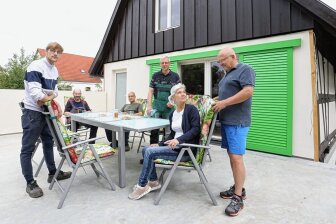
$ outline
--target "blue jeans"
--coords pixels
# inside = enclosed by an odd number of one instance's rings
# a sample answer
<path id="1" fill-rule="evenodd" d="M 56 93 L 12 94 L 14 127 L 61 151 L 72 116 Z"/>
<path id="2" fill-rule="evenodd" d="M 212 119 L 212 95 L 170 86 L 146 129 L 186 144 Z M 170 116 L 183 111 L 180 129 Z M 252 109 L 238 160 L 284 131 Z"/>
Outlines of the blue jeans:
<path id="1" fill-rule="evenodd" d="M 144 157 L 142 170 L 139 178 L 138 185 L 142 187 L 146 186 L 148 180 L 153 181 L 157 180 L 156 168 L 155 167 L 154 160 L 159 159 L 171 160 L 173 161 L 177 159 L 178 153 L 167 146 L 158 146 L 156 147 L 145 147 L 142 152 L 143 157 L 143 159 Z M 190 156 L 182 156 L 181 162 L 182 161 L 186 161 L 190 160 Z"/>
<path id="2" fill-rule="evenodd" d="M 41 137 L 44 157 L 50 175 L 54 175 L 56 171 L 55 160 L 54 162 L 53 144 L 54 144 L 52 135 L 46 122 L 45 116 L 41 112 L 25 109 L 22 116 L 21 120 L 23 131 L 22 142 L 22 146 L 20 156 L 20 160 L 21 164 L 22 172 L 28 184 L 29 183 L 34 180 L 33 175 L 32 160 L 32 154 L 35 148 L 35 144 L 38 138 Z"/>

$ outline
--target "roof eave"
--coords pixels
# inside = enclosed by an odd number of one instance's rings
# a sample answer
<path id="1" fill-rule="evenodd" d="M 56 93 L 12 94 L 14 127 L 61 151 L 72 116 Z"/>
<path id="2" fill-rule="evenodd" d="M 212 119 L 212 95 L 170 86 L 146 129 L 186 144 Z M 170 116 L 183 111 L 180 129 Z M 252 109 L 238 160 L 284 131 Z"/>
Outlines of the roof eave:
<path id="1" fill-rule="evenodd" d="M 119 9 L 126 5 L 128 1 L 126 0 L 118 0 L 114 9 L 112 16 L 110 20 L 104 36 L 99 49 L 89 70 L 89 74 L 92 76 L 102 76 L 102 71 L 101 71 L 104 64 L 103 57 L 104 49 L 107 41 L 112 33 L 113 32 L 109 32 L 113 29 L 113 27 L 117 25 L 116 20 L 119 13 L 120 15 Z"/>

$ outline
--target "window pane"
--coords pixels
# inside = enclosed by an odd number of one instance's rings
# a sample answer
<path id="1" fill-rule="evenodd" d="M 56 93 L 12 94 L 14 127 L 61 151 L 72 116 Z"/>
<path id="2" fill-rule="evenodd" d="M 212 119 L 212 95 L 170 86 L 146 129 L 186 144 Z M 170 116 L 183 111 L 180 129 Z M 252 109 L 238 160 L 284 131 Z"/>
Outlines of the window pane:
<path id="1" fill-rule="evenodd" d="M 200 63 L 196 64 L 182 65 L 181 68 L 182 84 L 186 85 L 187 93 L 190 94 L 197 94 L 204 95 L 204 63 Z"/>
<path id="2" fill-rule="evenodd" d="M 159 0 L 159 29 L 162 30 L 167 28 L 167 1 L 169 0 Z"/>
<path id="3" fill-rule="evenodd" d="M 224 69 L 216 62 L 211 62 L 211 78 L 212 76 L 211 85 L 211 97 L 213 98 L 217 96 L 219 96 L 218 95 L 219 85 L 218 87 L 219 82 L 224 75 L 225 73 Z"/>
<path id="4" fill-rule="evenodd" d="M 172 12 L 171 19 L 171 24 L 173 27 L 181 25 L 180 24 L 180 0 L 171 0 L 172 10 L 171 8 Z"/>

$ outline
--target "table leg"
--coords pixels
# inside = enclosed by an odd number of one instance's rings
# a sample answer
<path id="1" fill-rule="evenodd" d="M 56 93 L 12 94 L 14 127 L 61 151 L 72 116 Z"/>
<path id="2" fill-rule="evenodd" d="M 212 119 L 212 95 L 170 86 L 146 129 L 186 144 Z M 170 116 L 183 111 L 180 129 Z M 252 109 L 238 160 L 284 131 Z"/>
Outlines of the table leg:
<path id="1" fill-rule="evenodd" d="M 117 141 L 116 136 L 116 132 L 114 131 L 112 131 L 112 144 L 113 148 L 117 148 L 117 144 L 116 139 Z"/>
<path id="2" fill-rule="evenodd" d="M 75 121 L 71 119 L 71 131 L 76 132 L 75 128 L 76 130 L 76 121 Z"/>
<path id="3" fill-rule="evenodd" d="M 118 152 L 119 173 L 119 186 L 120 188 L 124 188 L 126 185 L 126 175 L 125 158 L 125 146 L 124 141 L 125 143 L 125 138 L 123 128 L 120 128 L 118 132 L 119 141 L 118 146 L 119 151 Z"/>

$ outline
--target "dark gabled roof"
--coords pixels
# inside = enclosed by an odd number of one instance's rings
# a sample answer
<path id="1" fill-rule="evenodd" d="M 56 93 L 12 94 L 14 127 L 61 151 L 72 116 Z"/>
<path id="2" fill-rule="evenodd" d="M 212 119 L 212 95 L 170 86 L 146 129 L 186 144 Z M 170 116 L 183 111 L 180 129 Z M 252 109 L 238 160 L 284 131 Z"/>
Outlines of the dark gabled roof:
<path id="1" fill-rule="evenodd" d="M 209 40 L 213 36 L 213 32 L 210 36 L 206 45 L 196 44 L 188 47 L 182 44 L 182 46 L 177 50 L 189 49 L 216 44 L 224 43 L 239 40 L 249 39 L 281 34 L 285 33 L 294 32 L 302 30 L 313 29 L 316 35 L 316 44 L 321 53 L 336 67 L 336 41 L 336 11 L 324 3 L 319 0 L 280 0 L 276 1 L 272 1 L 272 4 L 281 4 L 282 8 L 276 10 L 289 9 L 285 2 L 293 4 L 297 8 L 295 12 L 286 12 L 282 15 L 282 10 L 275 15 L 279 20 L 275 25 L 275 32 L 269 30 L 268 26 L 272 26 L 275 24 L 269 22 L 262 27 L 257 27 L 260 34 L 256 35 L 253 30 L 248 31 L 251 33 L 248 37 L 244 32 L 245 37 L 233 39 L 228 40 L 223 37 L 223 30 L 221 40 L 212 41 Z M 134 20 L 132 17 L 132 13 L 142 7 L 138 2 L 133 2 L 133 0 L 118 0 L 110 21 L 99 49 L 95 58 L 90 68 L 89 73 L 94 76 L 103 76 L 103 71 L 105 63 L 155 54 L 176 51 L 175 46 L 171 48 L 171 42 L 167 42 L 168 46 L 163 40 L 165 38 L 169 38 L 166 40 L 173 41 L 171 36 L 179 35 L 180 31 L 177 29 L 173 31 L 164 31 L 166 32 L 155 33 L 155 48 L 159 45 L 159 51 L 153 51 L 153 46 L 146 45 L 147 49 L 151 47 L 150 53 L 147 52 L 137 53 L 133 57 L 133 50 L 131 57 L 128 53 L 128 56 L 123 55 L 122 57 L 118 56 L 118 46 L 114 46 L 121 43 L 117 36 L 121 36 L 125 39 L 125 28 L 129 30 L 129 24 L 125 24 L 125 19 L 129 22 L 130 17 L 133 22 L 137 21 L 136 28 L 144 22 L 135 20 L 139 18 L 139 14 L 136 14 L 137 18 Z M 295 18 L 290 18 L 290 20 L 299 20 L 289 24 L 281 20 L 285 16 L 291 17 L 293 14 Z M 123 43 L 123 47 L 127 47 L 126 54 L 130 47 L 134 50 L 133 42 L 129 43 L 128 40 Z M 263 10 L 262 13 L 266 12 L 259 4 L 263 2 L 256 1 L 252 3 L 257 5 L 253 9 Z M 235 7 L 246 7 L 246 5 L 241 2 Z M 190 35 L 187 37 L 182 35 L 182 37 L 189 38 L 191 34 L 186 31 L 183 35 Z M 186 8 L 190 2 L 183 1 L 184 7 Z M 260 16 L 258 21 L 264 21 L 263 16 L 266 14 Z M 221 2 L 221 4 L 230 7 L 227 2 Z M 143 32 L 140 26 L 135 32 Z M 241 22 L 247 21 L 239 19 L 240 25 L 246 25 Z M 191 20 L 188 17 L 188 21 L 184 20 L 184 25 L 188 26 L 185 24 Z M 144 19 L 153 18 L 150 14 Z M 140 33 L 136 38 L 138 42 L 140 38 Z M 251 28 L 251 24 L 247 24 L 247 28 Z M 124 32 L 122 34 L 118 33 L 120 29 Z M 137 47 L 141 46 L 141 43 L 137 42 Z M 134 30 L 131 33 L 132 39 L 134 34 Z M 231 14 L 232 9 L 226 12 Z M 135 26 L 131 24 L 132 30 Z M 203 21 L 195 21 L 195 23 L 201 22 Z M 223 10 L 223 6 L 221 9 L 215 9 L 218 10 Z M 211 2 L 213 8 L 214 7 L 213 2 Z M 239 17 L 240 15 L 232 14 Z M 235 21 L 236 27 L 237 25 L 237 21 Z M 205 24 L 197 24 L 201 26 Z M 169 50 L 165 50 L 166 46 Z M 196 3 L 199 5 L 203 3 Z M 245 8 L 241 10 L 247 10 Z M 131 14 L 129 18 L 129 13 Z M 163 42 L 164 48 L 162 45 Z"/>
<path id="2" fill-rule="evenodd" d="M 330 6 L 319 0 L 291 0 L 291 1 L 300 6 L 310 13 L 315 20 L 322 24 L 325 24 L 336 30 L 336 13 L 335 9 L 331 8 Z"/>
<path id="3" fill-rule="evenodd" d="M 107 40 L 110 39 L 113 34 L 114 30 L 118 30 L 116 28 L 120 19 L 122 12 L 120 9 L 124 8 L 128 0 L 118 0 L 116 4 L 111 18 L 107 28 L 103 39 L 99 49 L 89 70 L 89 74 L 93 76 L 103 76 L 103 67 L 105 62 L 104 57 L 107 57 L 106 52 L 108 51 L 103 51 Z"/>
<path id="4" fill-rule="evenodd" d="M 327 58 L 330 63 L 336 68 L 336 53 L 335 55 L 336 49 L 336 10 L 330 7 L 330 6 L 319 0 L 291 0 L 296 4 L 303 8 L 314 20 L 314 30 L 316 37 L 316 44 L 318 49 L 322 54 L 323 56 Z"/>

